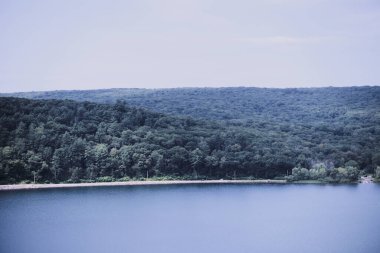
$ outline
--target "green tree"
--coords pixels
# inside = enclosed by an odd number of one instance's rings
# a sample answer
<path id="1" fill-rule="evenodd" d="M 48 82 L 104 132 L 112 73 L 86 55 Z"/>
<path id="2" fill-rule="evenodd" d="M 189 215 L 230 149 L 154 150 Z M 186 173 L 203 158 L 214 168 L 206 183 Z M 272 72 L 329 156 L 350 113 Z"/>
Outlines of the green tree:
<path id="1" fill-rule="evenodd" d="M 204 164 L 204 153 L 198 148 L 190 152 L 190 160 L 193 171 L 192 173 L 193 177 L 193 178 L 197 179 L 198 177 L 198 172 Z"/>

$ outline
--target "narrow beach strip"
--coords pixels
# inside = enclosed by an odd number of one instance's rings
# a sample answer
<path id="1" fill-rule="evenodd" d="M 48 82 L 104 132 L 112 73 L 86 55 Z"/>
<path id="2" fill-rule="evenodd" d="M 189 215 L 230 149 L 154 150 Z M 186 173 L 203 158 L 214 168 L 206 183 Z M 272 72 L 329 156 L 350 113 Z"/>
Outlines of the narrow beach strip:
<path id="1" fill-rule="evenodd" d="M 105 182 L 83 183 L 72 183 L 50 184 L 22 184 L 4 185 L 0 185 L 0 191 L 15 190 L 39 189 L 58 188 L 64 188 L 87 187 L 112 186 L 127 186 L 150 185 L 170 185 L 193 184 L 254 184 L 275 183 L 279 183 L 281 184 L 286 183 L 286 180 L 177 180 L 155 181 L 137 181 L 115 182 Z"/>

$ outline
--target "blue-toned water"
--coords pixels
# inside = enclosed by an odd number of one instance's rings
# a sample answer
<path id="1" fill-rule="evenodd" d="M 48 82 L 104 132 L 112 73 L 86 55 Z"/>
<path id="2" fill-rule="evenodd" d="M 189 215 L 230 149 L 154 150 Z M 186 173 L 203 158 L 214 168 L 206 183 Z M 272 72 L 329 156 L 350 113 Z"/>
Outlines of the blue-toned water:
<path id="1" fill-rule="evenodd" d="M 251 252 L 307 252 L 380 253 L 380 185 L 372 184 L 356 185 L 189 185 L 104 187 L 36 190 L 5 192 L 0 192 L 0 252 L 18 253 L 97 252 L 157 253 L 184 252 L 200 253 L 205 252 L 232 253 Z"/>

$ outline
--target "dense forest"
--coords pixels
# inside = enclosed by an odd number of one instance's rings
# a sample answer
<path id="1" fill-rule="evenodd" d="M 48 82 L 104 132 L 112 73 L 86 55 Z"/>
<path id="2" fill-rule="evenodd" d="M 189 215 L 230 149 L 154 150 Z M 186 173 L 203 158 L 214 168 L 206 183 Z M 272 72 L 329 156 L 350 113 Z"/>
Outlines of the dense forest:
<path id="1" fill-rule="evenodd" d="M 35 99 L 68 99 L 78 101 L 87 101 L 99 103 L 114 103 L 118 100 L 125 100 L 128 105 L 145 108 L 153 111 L 168 114 L 190 116 L 194 118 L 208 119 L 237 123 L 250 121 L 259 122 L 268 122 L 301 124 L 306 123 L 317 125 L 328 125 L 332 124 L 345 126 L 345 121 L 368 121 L 372 125 L 374 120 L 380 120 L 380 87 L 374 87 L 348 87 L 277 89 L 247 87 L 227 88 L 187 88 L 165 89 L 111 89 L 97 90 L 63 91 L 32 92 L 0 94 L 0 96 L 11 96 Z"/>
<path id="2" fill-rule="evenodd" d="M 287 89 L 230 88 L 210 89 L 165 89 L 161 90 L 121 89 L 86 91 L 23 93 L 11 95 L 45 98 L 40 100 L 6 97 L 0 98 L 0 182 L 7 183 L 35 180 L 41 182 L 123 180 L 151 178 L 209 179 L 258 178 L 286 178 L 290 180 L 314 179 L 334 182 L 356 180 L 359 173 L 377 173 L 380 165 L 380 87 L 362 87 L 358 88 Z M 67 100 L 62 98 L 94 101 L 99 103 Z M 135 106 L 148 108 L 151 110 L 142 109 Z M 60 98 L 55 100 L 47 98 Z"/>

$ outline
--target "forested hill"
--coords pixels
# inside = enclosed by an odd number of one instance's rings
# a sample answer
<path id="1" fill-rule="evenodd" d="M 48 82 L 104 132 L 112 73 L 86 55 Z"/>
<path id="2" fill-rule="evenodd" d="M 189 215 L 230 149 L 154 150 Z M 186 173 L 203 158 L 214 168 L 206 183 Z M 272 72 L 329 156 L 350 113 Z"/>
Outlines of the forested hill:
<path id="1" fill-rule="evenodd" d="M 197 118 L 221 120 L 244 121 L 249 120 L 259 121 L 303 123 L 308 122 L 322 124 L 326 124 L 356 120 L 363 121 L 373 121 L 374 117 L 379 117 L 380 107 L 380 87 L 360 87 L 326 88 L 280 89 L 254 88 L 236 87 L 238 88 L 189 88 L 167 89 L 117 89 L 69 91 L 34 92 L 5 94 L 1 95 L 40 99 L 70 99 L 80 101 L 90 101 L 100 103 L 113 103 L 120 99 L 125 100 L 129 105 L 146 108 L 154 111 L 174 115 L 185 115 Z"/>
<path id="2" fill-rule="evenodd" d="M 251 177 L 258 178 L 270 178 L 286 175 L 296 166 L 312 169 L 333 181 L 345 176 L 356 175 L 352 169 L 371 171 L 380 164 L 380 130 L 378 104 L 369 106 L 378 94 L 361 102 L 366 106 L 356 113 L 348 114 L 343 122 L 337 121 L 330 125 L 311 122 L 296 124 L 291 120 L 280 122 L 251 121 L 243 125 L 230 125 L 181 117 L 175 117 L 130 107 L 120 101 L 112 105 L 64 100 L 34 100 L 18 98 L 0 98 L 0 182 L 5 183 L 33 180 L 33 174 L 39 182 L 102 180 L 153 177 L 159 177 L 211 179 Z M 325 117 L 322 114 L 318 119 L 322 121 Z M 306 169 L 298 171 L 303 175 Z"/>

